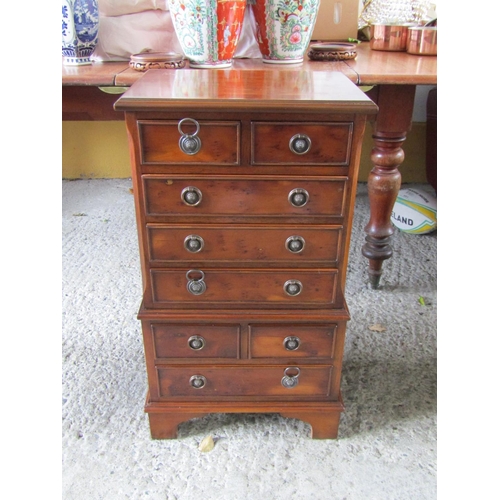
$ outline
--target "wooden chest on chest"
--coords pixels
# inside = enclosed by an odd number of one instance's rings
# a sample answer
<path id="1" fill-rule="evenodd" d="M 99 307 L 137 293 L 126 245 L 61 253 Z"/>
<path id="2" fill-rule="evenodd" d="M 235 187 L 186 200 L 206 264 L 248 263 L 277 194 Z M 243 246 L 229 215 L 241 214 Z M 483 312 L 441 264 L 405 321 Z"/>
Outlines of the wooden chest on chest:
<path id="1" fill-rule="evenodd" d="M 311 423 L 313 438 L 336 438 L 343 405 L 340 390 L 342 357 L 348 311 L 343 297 L 361 142 L 367 116 L 377 111 L 375 105 L 343 75 L 335 72 L 265 69 L 261 70 L 215 70 L 149 71 L 114 106 L 125 111 L 129 136 L 144 293 L 139 318 L 142 322 L 149 387 L 146 404 L 153 438 L 175 438 L 179 422 L 213 412 L 276 412 Z"/>

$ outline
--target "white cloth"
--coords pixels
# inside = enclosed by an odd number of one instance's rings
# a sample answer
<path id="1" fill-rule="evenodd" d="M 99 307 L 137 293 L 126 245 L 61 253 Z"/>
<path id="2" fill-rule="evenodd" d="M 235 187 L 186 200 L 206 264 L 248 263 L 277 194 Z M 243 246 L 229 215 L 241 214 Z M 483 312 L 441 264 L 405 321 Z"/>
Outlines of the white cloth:
<path id="1" fill-rule="evenodd" d="M 174 52 L 182 54 L 182 50 L 175 33 L 169 11 L 150 10 L 126 15 L 109 17 L 100 15 L 99 27 L 98 44 L 91 59 L 96 62 L 129 60 L 131 55 L 147 50 L 155 52 Z"/>
<path id="2" fill-rule="evenodd" d="M 169 11 L 168 0 L 99 0 L 98 4 L 99 6 L 99 13 L 104 16 L 118 16 L 151 10 L 157 10 Z"/>
<path id="3" fill-rule="evenodd" d="M 128 61 L 131 55 L 147 50 L 155 52 L 173 52 L 183 54 L 182 49 L 178 41 L 169 10 L 156 9 L 113 16 L 107 16 L 100 13 L 99 25 L 98 44 L 91 58 L 95 62 L 118 61 Z M 253 13 L 248 6 L 244 18 L 242 32 L 235 53 L 236 58 L 260 58 L 261 56 L 252 28 Z M 166 0 L 128 0 L 124 3 L 133 4 L 139 9 L 139 5 L 154 4 L 158 6 L 162 4 L 167 4 Z M 120 0 L 106 0 L 104 7 L 108 8 L 113 4 L 118 4 Z"/>
<path id="4" fill-rule="evenodd" d="M 237 45 L 234 57 L 237 58 L 261 58 L 262 56 L 259 49 L 257 41 L 253 32 L 253 28 L 254 18 L 252 9 L 247 5 L 242 30 L 239 41 Z"/>

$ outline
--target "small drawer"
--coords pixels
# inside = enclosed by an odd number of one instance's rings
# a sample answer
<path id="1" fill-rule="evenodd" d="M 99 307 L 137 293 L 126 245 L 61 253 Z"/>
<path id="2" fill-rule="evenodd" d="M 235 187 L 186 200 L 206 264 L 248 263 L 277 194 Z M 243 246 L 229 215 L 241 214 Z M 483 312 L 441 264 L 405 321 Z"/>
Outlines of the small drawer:
<path id="1" fill-rule="evenodd" d="M 181 260 L 202 261 L 226 261 L 251 263 L 268 262 L 320 263 L 324 266 L 336 266 L 339 256 L 342 231 L 342 226 L 325 225 L 314 227 L 297 226 L 293 227 L 273 226 L 260 227 L 244 226 L 218 226 L 214 225 L 194 226 L 186 226 L 147 224 L 149 259 L 151 263 L 169 263 Z"/>
<path id="2" fill-rule="evenodd" d="M 250 325 L 250 346 L 249 350 L 251 358 L 274 358 L 278 357 L 295 358 L 333 358 L 334 340 L 337 327 L 337 324 L 325 325 L 258 325 Z"/>
<path id="3" fill-rule="evenodd" d="M 141 163 L 146 165 L 163 164 L 201 164 L 224 165 L 238 165 L 240 161 L 240 122 L 232 122 L 200 121 L 193 122 L 189 121 L 179 124 L 180 120 L 172 121 L 138 121 L 139 132 Z M 186 136 L 195 135 L 200 141 L 199 151 L 194 154 L 187 153 L 181 149 L 180 139 Z"/>
<path id="4" fill-rule="evenodd" d="M 328 397 L 330 392 L 331 366 L 292 366 L 282 365 L 280 366 L 256 366 L 228 367 L 195 366 L 157 367 L 160 397 L 190 397 L 194 398 L 236 396 L 252 396 L 267 397 L 271 396 L 310 397 Z"/>
<path id="5" fill-rule="evenodd" d="M 343 216 L 345 211 L 347 179 L 342 177 L 334 178 L 327 177 L 318 179 L 308 178 L 293 179 L 280 177 L 270 177 L 260 178 L 241 176 L 236 178 L 220 177 L 187 177 L 151 175 L 142 176 L 145 198 L 145 216 L 196 217 L 236 216 L 253 217 L 271 216 L 278 217 Z"/>
<path id="6" fill-rule="evenodd" d="M 154 347 L 155 359 L 184 358 L 232 358 L 237 359 L 239 355 L 240 328 L 238 324 L 231 325 L 177 324 L 152 323 L 150 327 Z"/>
<path id="7" fill-rule="evenodd" d="M 253 122 L 252 127 L 251 163 L 255 165 L 281 165 L 285 166 L 297 164 L 349 166 L 350 156 L 353 128 L 352 123 L 310 123 L 292 122 L 288 123 L 274 122 Z"/>
<path id="8" fill-rule="evenodd" d="M 338 294 L 338 269 L 309 270 L 277 269 L 241 269 L 237 268 L 211 269 L 151 269 L 152 307 L 164 307 L 176 304 L 194 307 L 211 307 L 221 305 L 245 307 L 262 307 L 327 306 L 334 305 Z"/>

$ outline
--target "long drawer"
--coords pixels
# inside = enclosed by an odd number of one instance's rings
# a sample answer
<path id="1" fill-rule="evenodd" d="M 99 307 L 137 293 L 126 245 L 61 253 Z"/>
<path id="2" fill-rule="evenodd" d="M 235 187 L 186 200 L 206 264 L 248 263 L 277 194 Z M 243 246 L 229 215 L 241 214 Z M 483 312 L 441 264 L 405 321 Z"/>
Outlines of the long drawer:
<path id="1" fill-rule="evenodd" d="M 268 308 L 284 306 L 289 307 L 326 307 L 335 305 L 338 298 L 342 298 L 338 288 L 338 269 L 309 270 L 299 269 L 246 269 L 232 268 L 178 269 L 150 269 L 151 291 L 152 303 L 148 304 L 147 297 L 145 299 L 147 307 L 187 306 L 191 307 L 236 306 L 248 308 L 257 307 L 264 307 Z"/>
<path id="2" fill-rule="evenodd" d="M 234 396 L 253 396 L 328 397 L 330 393 L 330 387 L 332 366 L 302 366 L 298 365 L 262 366 L 246 366 L 232 366 L 228 367 L 204 366 L 197 367 L 191 366 L 157 367 L 160 397 L 187 397 L 194 398 Z"/>
<path id="3" fill-rule="evenodd" d="M 342 238 L 342 226 L 326 225 L 313 227 L 265 225 L 265 226 L 181 225 L 147 224 L 147 230 L 149 261 L 153 265 L 184 261 L 200 261 L 245 263 L 282 262 L 299 264 L 304 263 L 326 266 L 336 266 L 339 258 Z"/>
<path id="4" fill-rule="evenodd" d="M 346 213 L 346 178 L 340 177 L 308 178 L 294 179 L 268 176 L 256 177 L 245 176 L 233 177 L 219 176 L 208 177 L 202 176 L 196 177 L 145 175 L 142 178 L 144 194 L 144 208 L 146 217 L 164 216 L 175 217 L 195 217 L 240 216 L 251 218 L 271 216 L 280 218 L 321 216 L 340 217 Z"/>

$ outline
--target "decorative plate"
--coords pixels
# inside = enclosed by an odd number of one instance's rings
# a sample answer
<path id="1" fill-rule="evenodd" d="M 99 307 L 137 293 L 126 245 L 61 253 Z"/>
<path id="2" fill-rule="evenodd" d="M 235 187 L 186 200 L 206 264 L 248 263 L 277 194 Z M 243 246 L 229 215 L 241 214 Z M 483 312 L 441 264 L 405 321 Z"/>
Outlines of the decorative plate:
<path id="1" fill-rule="evenodd" d="M 307 56 L 312 60 L 321 61 L 339 61 L 355 59 L 357 55 L 356 44 L 340 42 L 325 42 L 311 45 Z"/>

